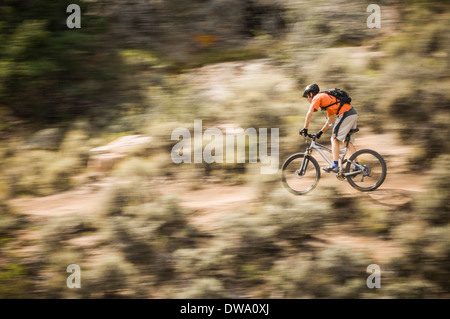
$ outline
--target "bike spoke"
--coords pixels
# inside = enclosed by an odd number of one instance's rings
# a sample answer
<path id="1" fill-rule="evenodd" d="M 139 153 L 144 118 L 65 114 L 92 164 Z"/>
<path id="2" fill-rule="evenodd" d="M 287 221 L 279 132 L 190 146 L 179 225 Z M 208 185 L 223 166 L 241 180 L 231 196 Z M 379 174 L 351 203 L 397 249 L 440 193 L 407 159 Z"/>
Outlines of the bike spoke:
<path id="1" fill-rule="evenodd" d="M 314 188 L 320 176 L 320 171 L 317 162 L 311 158 L 307 158 L 304 160 L 304 154 L 298 154 L 290 158 L 289 158 L 283 166 L 282 173 L 283 175 L 282 179 L 285 186 L 294 194 L 299 195 L 306 193 Z"/>
<path id="2" fill-rule="evenodd" d="M 380 154 L 370 150 L 362 150 L 355 153 L 349 161 L 346 170 L 347 181 L 355 188 L 362 191 L 370 191 L 379 187 L 384 180 L 386 175 L 386 165 Z"/>

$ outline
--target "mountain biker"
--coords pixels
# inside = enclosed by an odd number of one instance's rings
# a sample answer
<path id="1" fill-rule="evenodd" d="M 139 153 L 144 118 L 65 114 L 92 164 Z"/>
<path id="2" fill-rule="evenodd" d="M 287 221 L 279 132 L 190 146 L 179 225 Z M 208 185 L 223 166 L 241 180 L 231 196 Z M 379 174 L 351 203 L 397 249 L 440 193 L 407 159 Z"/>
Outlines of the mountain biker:
<path id="1" fill-rule="evenodd" d="M 319 86 L 315 83 L 307 86 L 304 91 L 303 96 L 311 103 L 305 119 L 304 128 L 298 132 L 302 135 L 307 136 L 309 126 L 313 113 L 318 111 L 320 107 L 326 107 L 327 116 L 327 120 L 322 129 L 315 135 L 318 140 L 321 136 L 329 127 L 334 126 L 331 138 L 332 149 L 333 165 L 321 168 L 325 171 L 337 173 L 338 172 L 340 145 L 339 141 L 343 142 L 350 130 L 357 128 L 357 114 L 355 110 L 350 104 L 346 103 L 341 107 L 338 115 L 337 113 L 340 106 L 336 98 L 328 94 L 320 92 Z M 352 155 L 356 150 L 353 144 L 355 138 L 352 133 L 348 146 L 348 150 Z"/>

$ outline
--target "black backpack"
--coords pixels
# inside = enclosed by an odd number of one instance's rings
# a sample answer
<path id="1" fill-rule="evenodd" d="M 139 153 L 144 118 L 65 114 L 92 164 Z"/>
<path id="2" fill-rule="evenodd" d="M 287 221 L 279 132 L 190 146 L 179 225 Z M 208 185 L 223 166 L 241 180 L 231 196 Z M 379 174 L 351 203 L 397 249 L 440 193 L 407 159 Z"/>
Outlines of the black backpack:
<path id="1" fill-rule="evenodd" d="M 329 107 L 334 105 L 340 103 L 340 105 L 338 109 L 336 114 L 339 114 L 339 112 L 343 105 L 347 103 L 350 104 L 352 100 L 348 93 L 343 90 L 336 88 L 332 89 L 329 89 L 320 93 L 325 93 L 332 96 L 336 98 L 337 100 L 336 102 L 324 107 L 321 107 L 322 110 L 326 110 Z"/>

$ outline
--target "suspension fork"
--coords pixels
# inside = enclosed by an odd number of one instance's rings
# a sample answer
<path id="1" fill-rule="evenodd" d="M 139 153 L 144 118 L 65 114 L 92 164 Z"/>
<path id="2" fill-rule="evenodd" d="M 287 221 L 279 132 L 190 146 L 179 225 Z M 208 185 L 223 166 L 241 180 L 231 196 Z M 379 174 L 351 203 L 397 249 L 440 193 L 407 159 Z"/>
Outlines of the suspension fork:
<path id="1" fill-rule="evenodd" d="M 311 155 L 311 148 L 308 148 L 304 154 L 304 155 L 300 168 L 298 172 L 299 175 L 302 176 L 305 174 L 307 168 L 310 161 L 309 158 L 310 153 Z"/>

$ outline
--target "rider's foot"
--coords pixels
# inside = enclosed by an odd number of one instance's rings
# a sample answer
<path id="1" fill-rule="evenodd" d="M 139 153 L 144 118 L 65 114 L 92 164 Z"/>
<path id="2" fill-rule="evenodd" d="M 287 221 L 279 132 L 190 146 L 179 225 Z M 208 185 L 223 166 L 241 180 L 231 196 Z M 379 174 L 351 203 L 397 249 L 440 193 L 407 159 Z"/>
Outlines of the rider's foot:
<path id="1" fill-rule="evenodd" d="M 336 166 L 332 165 L 334 166 L 322 167 L 322 168 L 325 172 L 332 173 L 330 172 L 337 173 L 338 173 L 339 169 L 339 168 L 340 167 Z"/>

